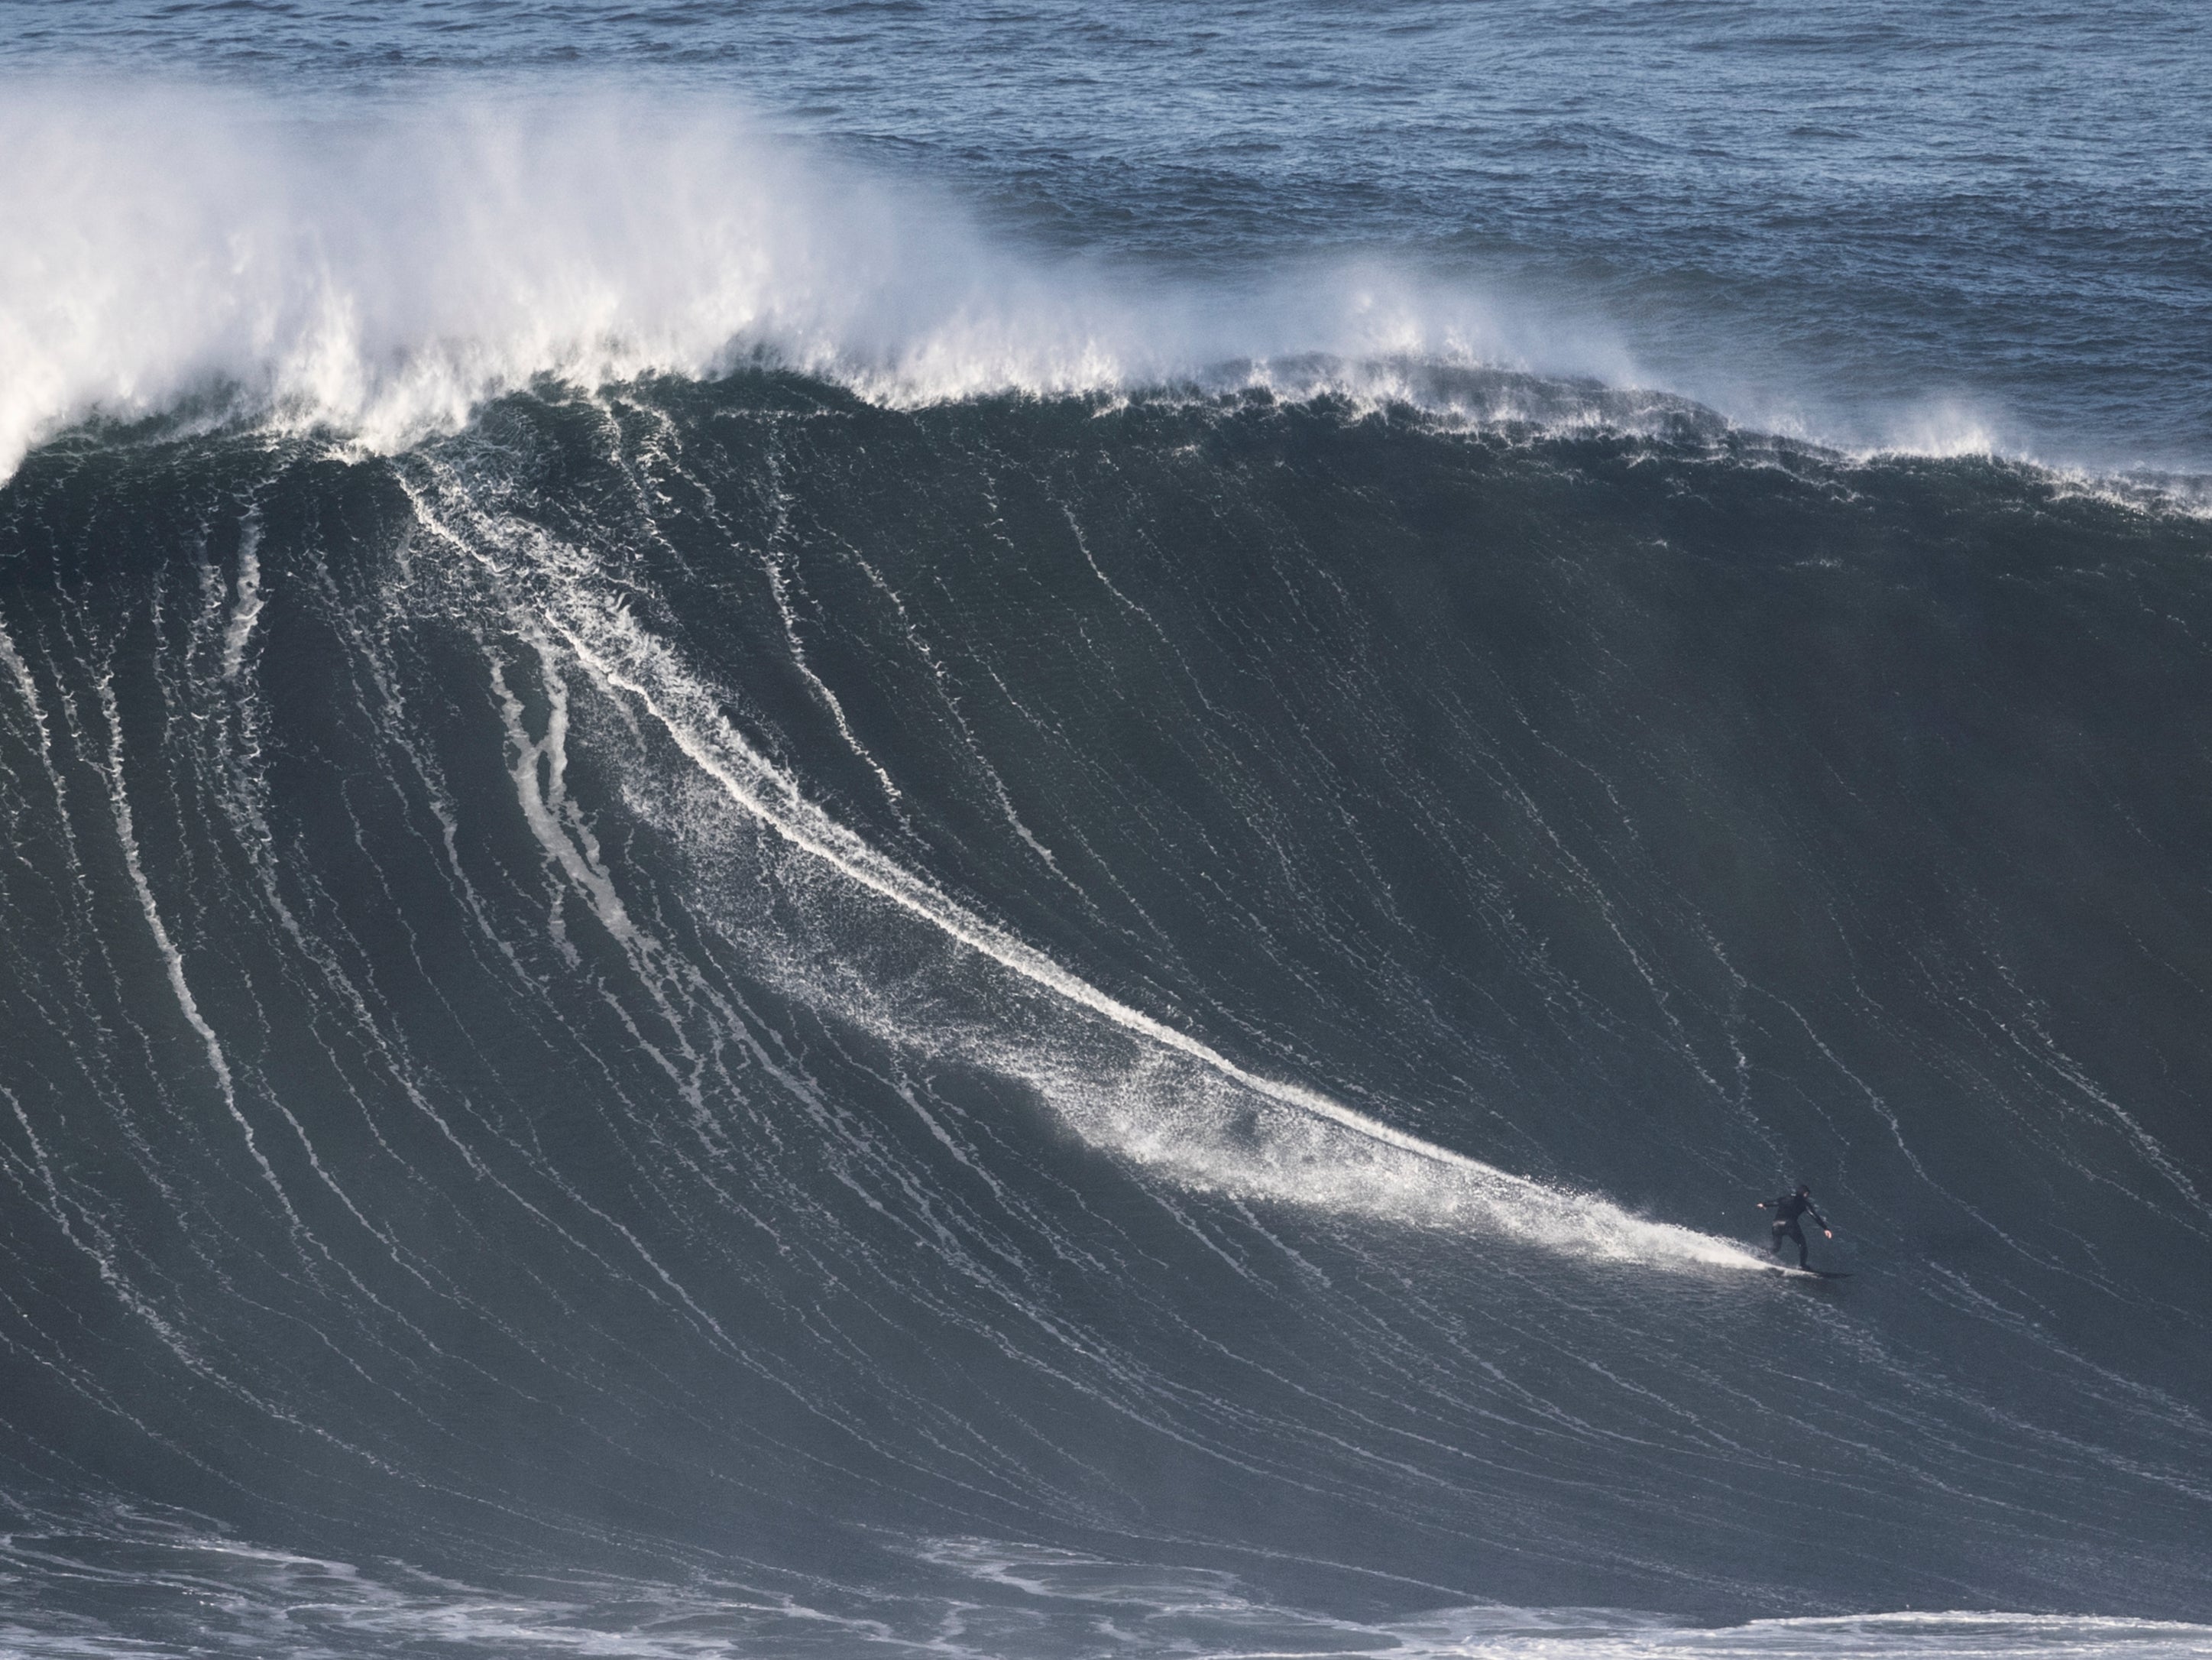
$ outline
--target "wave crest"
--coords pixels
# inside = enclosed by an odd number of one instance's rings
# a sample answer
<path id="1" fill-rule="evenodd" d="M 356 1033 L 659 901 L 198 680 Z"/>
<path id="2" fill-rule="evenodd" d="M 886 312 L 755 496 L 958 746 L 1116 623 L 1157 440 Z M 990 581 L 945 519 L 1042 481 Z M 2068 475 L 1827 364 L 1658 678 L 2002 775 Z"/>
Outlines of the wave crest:
<path id="1" fill-rule="evenodd" d="M 951 199 L 914 181 L 866 174 L 775 137 L 739 110 L 603 88 L 501 99 L 348 106 L 313 115 L 261 96 L 186 87 L 18 85 L 0 114 L 0 214 L 14 232 L 0 248 L 0 477 L 41 440 L 88 416 L 132 420 L 211 397 L 224 416 L 336 429 L 382 450 L 460 424 L 485 400 L 546 376 L 588 386 L 655 374 L 709 374 L 760 360 L 838 380 L 873 398 L 907 404 L 1005 391 L 1047 394 L 1160 386 L 1231 362 L 1237 382 L 1317 384 L 1315 363 L 1272 369 L 1267 361 L 1292 352 L 1352 360 L 1399 356 L 1622 376 L 1620 350 L 1369 261 L 1283 274 L 1232 295 L 1070 258 L 1043 260 L 994 242 Z"/>

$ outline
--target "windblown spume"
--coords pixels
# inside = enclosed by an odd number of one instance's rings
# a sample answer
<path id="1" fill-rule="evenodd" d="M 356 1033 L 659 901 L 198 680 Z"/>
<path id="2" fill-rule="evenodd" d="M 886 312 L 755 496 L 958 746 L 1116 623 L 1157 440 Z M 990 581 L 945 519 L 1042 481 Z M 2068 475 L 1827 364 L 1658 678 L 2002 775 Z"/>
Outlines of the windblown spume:
<path id="1" fill-rule="evenodd" d="M 342 103 L 318 119 L 263 100 L 186 85 L 113 90 L 27 86 L 0 105 L 0 142 L 11 157 L 0 201 L 13 233 L 0 256 L 0 469 L 12 469 L 39 438 L 89 415 L 130 421 L 188 404 L 210 419 L 241 415 L 291 430 L 331 429 L 384 452 L 461 425 L 484 400 L 548 376 L 589 386 L 655 374 L 714 374 L 759 361 L 830 377 L 878 402 L 907 406 L 978 394 L 1114 392 L 1189 381 L 1273 386 L 1297 394 L 1348 381 L 1373 397 L 1404 396 L 1409 363 L 1516 360 L 1555 371 L 1625 375 L 1627 360 L 1606 337 L 1367 260 L 1283 274 L 1253 291 L 1217 292 L 1074 259 L 1046 262 L 992 243 L 950 198 L 907 181 L 884 181 L 800 151 L 724 107 L 585 88 L 556 99 L 454 101 L 391 111 Z"/>

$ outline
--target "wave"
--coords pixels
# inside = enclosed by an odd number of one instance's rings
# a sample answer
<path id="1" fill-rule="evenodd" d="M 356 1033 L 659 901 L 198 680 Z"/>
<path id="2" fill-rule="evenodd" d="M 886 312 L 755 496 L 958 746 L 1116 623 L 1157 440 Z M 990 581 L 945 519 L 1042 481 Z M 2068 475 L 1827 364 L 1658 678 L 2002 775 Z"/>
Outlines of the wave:
<path id="1" fill-rule="evenodd" d="M 397 455 L 255 431 L 49 446 L 0 490 L 0 1493 L 17 1646 L 161 1642 L 222 1596 L 252 1647 L 316 1597 L 325 1651 L 653 1649 L 686 1624 L 742 1652 L 804 1629 L 1025 1654 L 1098 1651 L 1099 1589 L 1149 1630 L 1189 1633 L 1199 1599 L 1237 1613 L 1186 1647 L 1311 1648 L 1326 1625 L 1372 1646 L 1513 1651 L 1522 1617 L 1603 1655 L 1723 1644 L 1691 1622 L 1915 1606 L 2203 1619 L 2205 1161 L 2204 635 L 2212 526 L 2088 500 L 2051 476 L 1978 461 L 1849 462 L 1747 437 L 1692 408 L 1532 377 L 1411 365 L 1407 374 L 1504 417 L 1486 430 L 1253 395 L 880 399 L 789 372 L 525 391 Z M 1838 1286 L 1738 1273 L 1768 1184 L 1806 1174 L 1837 1219 Z M 1952 1619 L 1929 1647 L 2165 1640 L 2142 1626 Z M 1753 1628 L 1747 1641 L 1838 1651 L 1920 1638 L 1881 1620 Z M 1560 432 L 1586 396 L 1653 435 Z"/>

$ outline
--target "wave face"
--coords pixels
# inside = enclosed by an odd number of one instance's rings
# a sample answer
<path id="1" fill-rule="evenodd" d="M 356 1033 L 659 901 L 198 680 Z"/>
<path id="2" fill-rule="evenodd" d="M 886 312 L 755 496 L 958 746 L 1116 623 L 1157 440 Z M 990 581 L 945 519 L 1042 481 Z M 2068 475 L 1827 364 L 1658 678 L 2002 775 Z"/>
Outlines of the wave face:
<path id="1" fill-rule="evenodd" d="M 2212 1481 L 2207 898 L 2212 526 L 1986 460 L 1847 462 L 1696 419 L 1583 435 L 1268 397 L 984 398 L 891 408 L 817 378 L 753 371 L 505 397 L 459 431 L 384 454 L 261 429 L 80 431 L 34 452 L 0 497 L 0 785 L 8 820 L 0 1060 L 0 1412 L 12 1641 L 79 1653 L 219 1630 L 253 1650 L 551 1653 L 1255 1651 L 1334 1641 L 1421 1651 L 1661 1653 L 1706 1641 L 1679 1623 L 1936 1607 L 2202 1621 Z M 2103 1640 L 2124 1652 L 2189 1652 L 2201 1629 L 2040 1623 L 1749 1628 L 1813 1654 Z M 1756 1200 L 1802 1173 L 1839 1229 L 1826 1284 L 1762 1272 Z M 1434 369 L 1468 408 L 1572 392 Z"/>

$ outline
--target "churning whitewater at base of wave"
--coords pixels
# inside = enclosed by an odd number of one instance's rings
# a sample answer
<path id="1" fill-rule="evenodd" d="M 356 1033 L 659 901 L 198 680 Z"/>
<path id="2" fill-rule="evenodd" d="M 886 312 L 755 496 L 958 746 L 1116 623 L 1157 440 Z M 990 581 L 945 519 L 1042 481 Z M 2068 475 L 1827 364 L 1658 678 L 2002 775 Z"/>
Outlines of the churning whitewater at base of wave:
<path id="1" fill-rule="evenodd" d="M 356 1563 L 278 1549 L 204 1528 L 194 1517 L 139 1511 L 57 1527 L 50 1517 L 0 1536 L 9 1582 L 46 1585 L 64 1570 L 76 1606 L 25 1606 L 0 1584 L 0 1651 L 26 1660 L 107 1660 L 218 1651 L 282 1653 L 305 1660 L 361 1653 L 468 1654 L 491 1660 L 593 1657 L 599 1660 L 737 1660 L 737 1657 L 937 1657 L 947 1660 L 1304 1660 L 1361 1655 L 1420 1660 L 2025 1660 L 2093 1653 L 2103 1660 L 2185 1660 L 2208 1652 L 2212 1627 L 2151 1620 L 1969 1611 L 1904 1611 L 1698 1626 L 1634 1609 L 1472 1604 L 1371 1620 L 1282 1602 L 1229 1570 L 1182 1567 L 974 1537 L 915 1540 L 902 1549 L 927 1584 L 896 1592 L 764 1569 L 746 1579 L 717 1572 L 681 1581 L 537 1574 L 518 1586 L 461 1583 L 389 1562 Z"/>
<path id="2" fill-rule="evenodd" d="M 460 425 L 489 398 L 546 378 L 588 388 L 654 374 L 704 376 L 755 362 L 800 368 L 896 404 L 998 392 L 1115 392 L 1199 381 L 1309 392 L 1342 383 L 1345 362 L 1481 362 L 1626 381 L 1627 356 L 1606 334 L 1369 260 L 1345 260 L 1214 289 L 1091 261 L 1028 255 L 987 235 L 952 198 L 915 179 L 871 175 L 779 139 L 729 105 L 579 85 L 562 94 L 295 109 L 261 96 L 187 87 L 13 84 L 0 107 L 0 217 L 11 229 L 0 251 L 0 477 L 42 440 L 87 417 L 128 422 L 167 412 L 339 431 L 382 451 Z M 1401 368 L 1353 373 L 1382 398 L 1407 394 Z"/>

